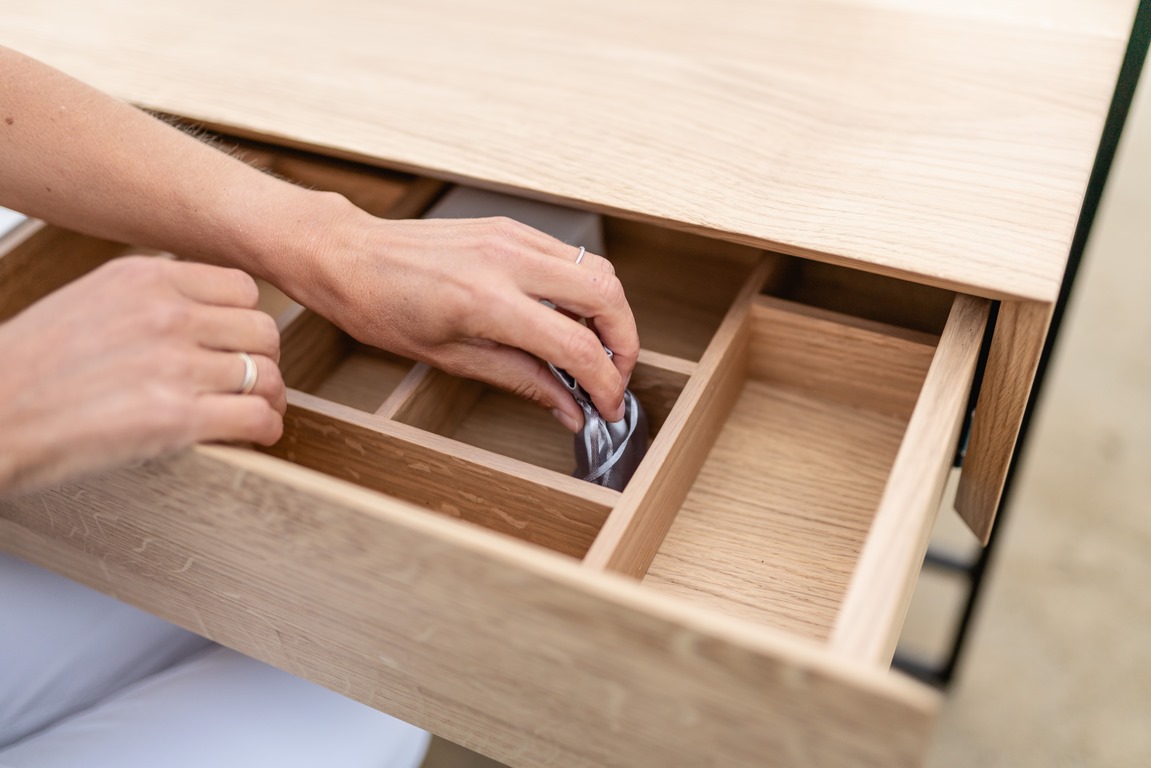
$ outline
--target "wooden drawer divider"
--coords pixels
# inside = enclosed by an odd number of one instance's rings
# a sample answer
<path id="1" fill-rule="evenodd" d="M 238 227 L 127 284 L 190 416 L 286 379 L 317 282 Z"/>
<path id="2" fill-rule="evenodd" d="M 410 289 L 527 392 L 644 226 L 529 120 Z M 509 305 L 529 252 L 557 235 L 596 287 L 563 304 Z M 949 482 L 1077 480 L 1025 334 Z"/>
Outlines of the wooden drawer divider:
<path id="1" fill-rule="evenodd" d="M 746 377 L 749 314 L 755 298 L 767 283 L 784 268 L 783 258 L 767 254 L 747 278 L 658 435 L 650 447 L 647 455 L 612 512 L 584 561 L 588 568 L 612 571 L 640 579 L 649 567 L 713 443 L 728 415 Z"/>

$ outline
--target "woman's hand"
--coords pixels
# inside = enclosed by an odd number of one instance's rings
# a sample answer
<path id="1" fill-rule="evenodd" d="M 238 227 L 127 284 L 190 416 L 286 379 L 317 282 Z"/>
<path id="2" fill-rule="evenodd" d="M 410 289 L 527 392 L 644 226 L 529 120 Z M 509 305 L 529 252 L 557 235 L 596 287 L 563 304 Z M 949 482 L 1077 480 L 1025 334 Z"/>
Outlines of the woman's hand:
<path id="1" fill-rule="evenodd" d="M 36 303 L 0 327 L 0 425 L 0 492 L 35 488 L 137 460 L 153 457 L 201 441 L 248 441 L 270 445 L 280 437 L 286 401 L 278 366 L 279 335 L 271 318 L 256 310 L 257 289 L 252 279 L 238 270 L 150 257 L 128 257 L 112 261 Z M 257 367 L 257 383 L 250 395 L 238 395 L 247 367 L 238 352 L 248 352 Z"/>
<path id="2" fill-rule="evenodd" d="M 578 249 L 509 219 L 387 221 L 374 218 L 346 204 L 316 229 L 321 234 L 311 270 L 320 279 L 294 286 L 291 275 L 274 276 L 303 303 L 326 315 L 357 339 L 433 365 L 455 374 L 485 381 L 542 404 L 573 431 L 582 426 L 582 411 L 559 384 L 542 361 L 549 361 L 571 373 L 590 394 L 600 411 L 609 421 L 623 418 L 623 395 L 639 351 L 635 321 L 610 262 L 590 252 L 576 265 Z M 558 312 L 541 303 L 545 298 L 564 312 Z M 587 318 L 587 326 L 573 318 Z"/>
<path id="3" fill-rule="evenodd" d="M 464 376 L 481 379 L 540 402 L 574 430 L 582 423 L 582 411 L 549 373 L 543 359 L 565 369 L 582 384 L 606 419 L 622 417 L 622 397 L 639 349 L 633 317 L 609 263 L 591 253 L 576 266 L 577 249 L 507 219 L 411 221 L 376 220 L 340 196 L 302 189 L 261 173 L 132 108 L 27 57 L 0 47 L 0 90 L 6 98 L 6 119 L 0 123 L 0 164 L 5 173 L 0 204 L 86 234 L 156 248 L 199 261 L 233 265 L 271 281 L 301 303 L 327 316 L 356 338 Z M 549 299 L 568 314 L 543 307 L 540 300 Z M 588 317 L 592 330 L 572 318 Z M 615 352 L 610 361 L 603 351 L 603 344 Z"/>

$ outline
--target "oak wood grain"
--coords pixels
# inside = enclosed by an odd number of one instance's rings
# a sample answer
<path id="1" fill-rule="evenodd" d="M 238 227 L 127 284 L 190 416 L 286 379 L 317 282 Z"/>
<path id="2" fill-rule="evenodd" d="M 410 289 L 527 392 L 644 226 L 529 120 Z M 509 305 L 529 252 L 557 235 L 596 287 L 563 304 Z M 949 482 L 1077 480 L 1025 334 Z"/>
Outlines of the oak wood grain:
<path id="1" fill-rule="evenodd" d="M 583 557 L 618 496 L 616 492 L 553 473 L 531 473 L 527 466 L 403 425 L 295 391 L 290 391 L 284 438 L 265 452 L 419 505 L 578 558 Z"/>
<path id="2" fill-rule="evenodd" d="M 472 410 L 483 393 L 486 386 L 479 382 L 449 375 L 424 363 L 418 363 L 375 412 L 378 416 L 396 420 L 421 429 L 450 437 L 467 413 Z"/>
<path id="3" fill-rule="evenodd" d="M 292 388 L 308 391 L 320 385 L 349 353 L 354 342 L 331 322 L 319 315 L 296 305 L 298 309 L 293 308 L 281 314 L 279 321 L 285 323 L 281 329 L 281 350 L 280 369 L 285 385 Z"/>
<path id="4" fill-rule="evenodd" d="M 0 547 L 94 586 L 267 662 L 424 727 L 517 768 L 648 768 L 712 762 L 736 768 L 762 767 L 765 754 L 780 766 L 915 766 L 923 757 L 938 697 L 924 688 L 865 665 L 837 661 L 810 643 L 681 603 L 624 579 L 589 571 L 562 557 L 398 502 L 274 458 L 236 449 L 201 448 L 72 486 L 0 503 Z"/>
<path id="5" fill-rule="evenodd" d="M 812 396 L 767 382 L 751 380 L 743 387 L 727 422 L 692 485 L 642 583 L 694 604 L 819 640 L 829 636 L 897 452 L 905 421 Z"/>
<path id="6" fill-rule="evenodd" d="M 130 101 L 241 132 L 501 190 L 518 189 L 603 212 L 619 212 L 773 249 L 997 298 L 1054 301 L 1122 55 L 1135 2 L 1069 1 L 1054 25 L 1033 0 L 1016 0 L 964 14 L 955 3 L 785 1 L 642 5 L 596 0 L 573 6 L 498 0 L 480 6 L 460 0 L 385 5 L 339 0 L 318 5 L 223 2 L 133 4 L 63 0 L 50 4 L 7 1 L 0 41 L 37 56 Z"/>
<path id="7" fill-rule="evenodd" d="M 832 635 L 832 650 L 868 662 L 885 665 L 891 661 L 932 530 L 947 475 L 951 468 L 956 444 L 980 350 L 989 309 L 987 301 L 959 295 L 955 301 L 897 455 Z"/>
<path id="8" fill-rule="evenodd" d="M 760 295 L 751 304 L 748 379 L 645 578 L 645 583 L 681 598 L 822 640 L 830 635 L 910 417 L 918 401 L 937 338 L 925 334 Z"/>
<path id="9" fill-rule="evenodd" d="M 378 410 L 377 414 L 490 451 L 569 475 L 576 469 L 572 435 L 545 410 L 516 396 L 477 382 L 455 377 L 434 369 L 417 367 L 399 386 Z M 687 382 L 694 363 L 642 350 L 629 387 L 641 403 L 648 417 L 649 437 L 654 437 L 662 427 Z"/>
<path id="10" fill-rule="evenodd" d="M 659 433 L 654 440 L 585 558 L 584 565 L 590 569 L 603 569 L 639 578 L 647 571 L 711 447 L 729 415 L 746 377 L 750 315 L 756 296 L 782 262 L 768 253 L 748 276 Z"/>
<path id="11" fill-rule="evenodd" d="M 988 542 L 999 506 L 1000 499 L 1052 315 L 1052 307 L 1046 304 L 1003 302 L 998 313 L 979 399 L 972 420 L 971 431 L 954 507 L 984 545 Z"/>
<path id="12" fill-rule="evenodd" d="M 318 397 L 371 413 L 380 408 L 390 394 L 399 386 L 413 366 L 413 362 L 387 352 L 354 342 L 349 348 L 346 355 L 336 363 L 323 380 L 306 391 Z"/>
<path id="13" fill-rule="evenodd" d="M 908 419 L 920 396 L 920 389 L 938 342 L 934 336 L 769 297 L 759 297 L 752 312 L 753 333 L 749 354 L 749 373 L 754 378 L 771 381 L 812 395 Z"/>
<path id="14" fill-rule="evenodd" d="M 692 361 L 699 361 L 751 271 L 762 257 L 758 250 L 608 217 L 604 222 L 604 234 L 607 253 L 624 288 L 633 311 L 643 347 L 653 352 Z"/>

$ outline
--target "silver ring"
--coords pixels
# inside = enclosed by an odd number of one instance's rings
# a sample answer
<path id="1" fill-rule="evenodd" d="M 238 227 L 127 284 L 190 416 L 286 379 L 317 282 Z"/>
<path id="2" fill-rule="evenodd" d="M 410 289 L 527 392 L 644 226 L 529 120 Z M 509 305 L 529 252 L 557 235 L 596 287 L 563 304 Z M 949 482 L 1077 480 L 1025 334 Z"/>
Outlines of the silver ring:
<path id="1" fill-rule="evenodd" d="M 240 357 L 244 363 L 245 369 L 242 383 L 237 394 L 244 395 L 248 395 L 253 391 L 257 383 L 258 375 L 258 369 L 256 364 L 252 357 L 246 352 L 239 352 Z"/>
<path id="2" fill-rule="evenodd" d="M 578 254 L 575 262 L 576 266 L 580 264 L 586 252 L 586 248 L 580 245 Z"/>

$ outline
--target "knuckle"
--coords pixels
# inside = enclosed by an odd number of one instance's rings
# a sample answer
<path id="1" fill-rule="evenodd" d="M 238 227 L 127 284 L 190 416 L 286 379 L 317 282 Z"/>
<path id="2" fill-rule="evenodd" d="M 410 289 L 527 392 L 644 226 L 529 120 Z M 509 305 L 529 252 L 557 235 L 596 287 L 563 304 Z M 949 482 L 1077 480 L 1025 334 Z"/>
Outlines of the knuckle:
<path id="1" fill-rule="evenodd" d="M 155 335 L 167 337 L 175 334 L 187 327 L 192 319 L 190 309 L 186 304 L 180 301 L 168 301 L 155 301 L 147 308 L 145 318 L 147 330 Z"/>
<path id="2" fill-rule="evenodd" d="M 483 252 L 489 260 L 495 259 L 504 261 L 514 256 L 518 249 L 526 240 L 527 229 L 526 225 L 504 216 L 488 219 L 484 233 L 484 239 Z"/>
<path id="3" fill-rule="evenodd" d="M 613 273 L 605 278 L 600 280 L 600 290 L 605 300 L 609 306 L 620 306 L 626 304 L 626 295 L 622 283 Z"/>
<path id="4" fill-rule="evenodd" d="M 116 258 L 104 264 L 99 271 L 116 282 L 135 288 L 158 281 L 162 273 L 162 267 L 158 265 L 159 260 L 150 257 L 139 255 L 129 255 Z"/>
<path id="5" fill-rule="evenodd" d="M 161 352 L 156 356 L 157 375 L 154 379 L 158 382 L 163 382 L 170 392 L 174 386 L 182 386 L 189 382 L 193 381 L 197 373 L 196 366 L 191 355 L 178 353 L 172 346 L 165 346 Z"/>
<path id="6" fill-rule="evenodd" d="M 593 333 L 583 325 L 577 325 L 569 334 L 565 340 L 562 348 L 566 357 L 571 361 L 568 366 L 578 369 L 586 369 L 595 365 L 602 358 L 606 357 L 601 344 Z"/>
<path id="7" fill-rule="evenodd" d="M 539 402 L 542 400 L 542 390 L 537 380 L 529 379 L 516 382 L 511 389 L 512 393 L 518 397 L 528 401 Z"/>
<path id="8" fill-rule="evenodd" d="M 523 224 L 507 216 L 497 216 L 488 219 L 489 234 L 500 240 L 514 240 L 519 238 L 522 234 L 524 226 Z"/>

